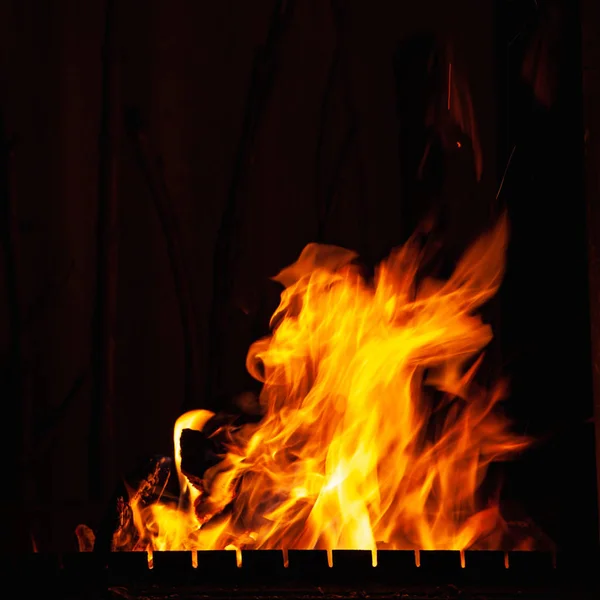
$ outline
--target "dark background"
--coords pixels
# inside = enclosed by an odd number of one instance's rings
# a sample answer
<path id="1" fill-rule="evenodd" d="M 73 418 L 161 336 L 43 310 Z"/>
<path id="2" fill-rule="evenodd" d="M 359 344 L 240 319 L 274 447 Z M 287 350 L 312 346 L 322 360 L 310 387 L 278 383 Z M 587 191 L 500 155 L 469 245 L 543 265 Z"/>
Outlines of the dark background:
<path id="1" fill-rule="evenodd" d="M 541 440 L 526 456 L 504 469 L 507 504 L 515 519 L 532 517 L 551 538 L 564 545 L 597 542 L 585 231 L 579 3 L 568 1 L 473 0 L 402 2 L 296 0 L 135 2 L 3 0 L 0 4 L 2 163 L 2 260 L 0 268 L 0 347 L 4 461 L 2 500 L 12 546 L 56 550 L 75 548 L 74 528 L 79 522 L 97 527 L 117 483 L 142 457 L 172 453 L 172 425 L 189 408 L 233 409 L 235 395 L 254 387 L 244 368 L 249 343 L 265 333 L 280 290 L 268 278 L 294 260 L 308 241 L 335 243 L 355 250 L 372 266 L 432 214 L 435 218 L 434 236 L 445 249 L 430 266 L 442 272 L 507 206 L 511 227 L 507 277 L 500 294 L 485 311 L 496 331 L 486 366 L 488 375 L 508 374 L 513 385 L 507 408 L 519 429 Z M 453 111 L 445 111 L 448 63 L 453 62 Z"/>

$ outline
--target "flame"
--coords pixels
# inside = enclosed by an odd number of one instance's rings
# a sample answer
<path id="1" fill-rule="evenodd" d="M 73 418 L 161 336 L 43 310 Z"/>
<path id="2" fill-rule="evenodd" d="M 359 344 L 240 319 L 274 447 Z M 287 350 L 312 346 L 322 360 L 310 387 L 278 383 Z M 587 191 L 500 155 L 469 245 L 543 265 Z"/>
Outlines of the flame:
<path id="1" fill-rule="evenodd" d="M 80 524 L 76 527 L 75 532 L 77 539 L 79 552 L 92 552 L 94 548 L 95 542 L 95 535 L 92 529 L 84 524 Z"/>
<path id="2" fill-rule="evenodd" d="M 184 428 L 201 430 L 214 414 L 195 410 L 180 417 L 175 427 L 175 462 L 182 492 L 178 502 L 158 501 L 141 507 L 134 494 L 130 503 L 137 534 L 145 548 L 182 550 L 259 548 L 334 549 L 364 549 L 376 552 L 377 548 L 456 549 L 499 547 L 505 530 L 497 500 L 482 502 L 478 493 L 490 462 L 507 458 L 525 448 L 529 441 L 512 433 L 498 406 L 506 391 L 502 382 L 487 390 L 476 383 L 475 376 L 493 332 L 475 311 L 496 294 L 503 276 L 508 227 L 504 216 L 492 230 L 483 235 L 464 255 L 447 282 L 421 278 L 419 272 L 420 248 L 411 240 L 379 265 L 372 282 L 364 277 L 353 262 L 357 254 L 337 247 L 308 244 L 297 261 L 273 278 L 285 287 L 271 321 L 272 335 L 253 343 L 247 356 L 247 370 L 263 384 L 260 400 L 264 415 L 260 423 L 230 429 L 222 459 L 192 485 L 181 469 L 180 435 Z M 115 535 L 115 547 L 124 543 Z"/>

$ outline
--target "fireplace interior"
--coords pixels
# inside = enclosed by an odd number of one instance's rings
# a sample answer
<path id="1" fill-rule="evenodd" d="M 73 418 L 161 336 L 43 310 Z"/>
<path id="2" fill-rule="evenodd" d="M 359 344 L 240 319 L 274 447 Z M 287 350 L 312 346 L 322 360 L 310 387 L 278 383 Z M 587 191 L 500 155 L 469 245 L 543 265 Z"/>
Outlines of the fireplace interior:
<path id="1" fill-rule="evenodd" d="M 2 246 L 0 354 L 5 415 L 3 513 L 8 517 L 1 572 L 22 591 L 75 598 L 336 597 L 419 598 L 597 598 L 600 555 L 597 364 L 599 225 L 597 114 L 600 15 L 592 0 L 477 0 L 369 3 L 359 0 L 261 0 L 253 3 L 67 2 L 16 0 L 3 7 L 0 188 Z M 394 325 L 421 334 L 440 320 L 437 334 L 406 357 L 409 389 L 405 411 L 394 412 L 394 395 L 383 384 L 371 395 L 357 396 L 357 387 L 390 380 L 396 364 L 382 361 L 345 390 L 346 372 L 377 360 L 357 341 L 320 342 L 326 331 L 363 333 L 376 311 L 382 261 L 412 243 L 419 256 L 402 311 L 397 307 L 411 253 L 392 264 L 402 275 L 388 280 Z M 322 491 L 351 476 L 322 478 L 331 464 L 354 463 L 380 442 L 372 472 L 380 483 L 375 493 L 362 482 L 327 504 Z M 316 395 L 315 407 L 331 405 L 310 427 L 278 417 Z M 290 496 L 311 497 L 311 486 L 322 486 L 309 512 L 286 507 L 286 528 L 269 526 Z M 319 334 L 306 340 L 282 337 L 301 315 Z M 368 536 L 346 512 L 352 505 L 370 517 Z M 394 455 L 396 422 L 400 441 L 421 430 L 419 441 Z M 214 539 L 180 532 L 200 519 Z M 319 466 L 304 474 L 303 486 L 285 484 L 313 459 Z M 413 514 L 409 494 L 428 496 L 421 512 Z M 180 516 L 163 537 L 165 506 Z M 284 285 L 295 300 L 278 312 Z M 390 327 L 368 339 L 391 344 Z M 300 371 L 289 356 L 303 345 Z M 332 295 L 343 278 L 349 294 Z M 334 278 L 318 287 L 315 272 Z M 361 319 L 342 320 L 350 306 Z M 446 283 L 420 294 L 432 280 Z M 503 398 L 490 401 L 501 381 Z M 312 454 L 301 453 L 320 435 Z"/>

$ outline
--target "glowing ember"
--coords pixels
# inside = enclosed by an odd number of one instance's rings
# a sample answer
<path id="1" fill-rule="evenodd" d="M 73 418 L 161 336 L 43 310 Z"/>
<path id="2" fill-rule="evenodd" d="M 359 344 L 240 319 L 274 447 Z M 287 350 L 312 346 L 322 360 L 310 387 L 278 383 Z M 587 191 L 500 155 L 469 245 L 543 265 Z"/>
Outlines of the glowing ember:
<path id="1" fill-rule="evenodd" d="M 309 244 L 296 262 L 274 278 L 284 286 L 279 307 L 271 319 L 272 335 L 251 345 L 246 362 L 250 373 L 264 383 L 259 401 L 265 414 L 260 422 L 228 430 L 227 451 L 218 464 L 207 469 L 201 482 L 191 483 L 181 470 L 180 433 L 185 429 L 202 430 L 214 414 L 201 410 L 184 414 L 175 425 L 175 459 L 181 490 L 179 501 L 160 500 L 145 504 L 140 489 L 129 497 L 137 539 L 137 549 L 182 550 L 258 548 L 333 549 L 434 549 L 499 548 L 505 529 L 496 501 L 480 504 L 479 489 L 490 462 L 503 459 L 523 449 L 529 441 L 510 432 L 507 420 L 497 410 L 503 395 L 503 384 L 484 390 L 473 380 L 483 352 L 493 333 L 474 312 L 495 294 L 503 277 L 507 224 L 505 217 L 466 252 L 447 282 L 419 277 L 420 248 L 411 240 L 378 267 L 373 283 L 364 279 L 354 262 L 356 254 L 337 247 Z M 126 547 L 130 539 L 122 529 L 115 534 L 114 549 Z"/>

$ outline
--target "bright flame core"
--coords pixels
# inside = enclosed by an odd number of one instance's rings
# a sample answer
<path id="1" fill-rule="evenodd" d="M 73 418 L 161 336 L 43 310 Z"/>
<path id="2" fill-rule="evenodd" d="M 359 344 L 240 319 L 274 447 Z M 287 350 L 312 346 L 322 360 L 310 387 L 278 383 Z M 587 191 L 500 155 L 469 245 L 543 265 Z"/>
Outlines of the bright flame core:
<path id="1" fill-rule="evenodd" d="M 474 312 L 495 294 L 502 280 L 508 226 L 503 217 L 493 230 L 480 237 L 464 255 L 447 281 L 418 278 L 421 251 L 412 239 L 378 267 L 373 282 L 366 281 L 352 262 L 357 255 L 338 247 L 309 244 L 296 262 L 274 278 L 285 286 L 279 306 L 271 320 L 272 335 L 251 345 L 246 368 L 264 385 L 259 399 L 265 415 L 260 422 L 230 430 L 227 451 L 220 462 L 206 471 L 201 484 L 194 487 L 181 470 L 180 434 L 186 428 L 201 431 L 213 413 L 195 410 L 180 417 L 175 427 L 175 462 L 182 492 L 178 502 L 159 501 L 142 506 L 139 490 L 129 498 L 140 549 L 183 550 L 258 548 L 335 549 L 455 549 L 500 547 L 505 527 L 496 501 L 480 506 L 478 492 L 489 464 L 522 450 L 529 441 L 510 432 L 508 422 L 496 409 L 505 389 L 501 383 L 486 391 L 473 380 L 492 331 Z M 114 549 L 125 546 L 123 532 L 116 532 Z"/>

